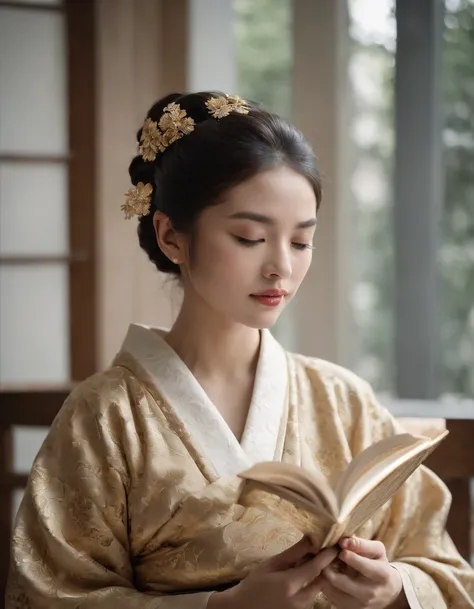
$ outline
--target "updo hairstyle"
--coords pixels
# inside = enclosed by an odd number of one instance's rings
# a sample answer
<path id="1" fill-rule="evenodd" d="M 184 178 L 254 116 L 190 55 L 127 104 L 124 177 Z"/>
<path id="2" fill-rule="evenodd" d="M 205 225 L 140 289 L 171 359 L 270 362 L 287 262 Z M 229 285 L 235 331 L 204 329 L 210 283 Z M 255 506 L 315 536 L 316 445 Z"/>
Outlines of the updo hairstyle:
<path id="1" fill-rule="evenodd" d="M 168 216 L 175 230 L 191 235 L 199 213 L 208 206 L 219 204 L 227 191 L 259 173 L 284 164 L 308 179 L 314 191 L 318 209 L 321 202 L 321 182 L 316 167 L 313 151 L 301 132 L 278 116 L 262 109 L 254 102 L 247 102 L 250 111 L 246 114 L 233 113 L 219 120 L 210 115 L 205 103 L 209 98 L 224 95 L 219 92 L 202 92 L 190 94 L 173 93 L 154 103 L 146 117 L 158 123 L 166 106 L 172 102 L 178 103 L 195 122 L 194 130 L 169 146 L 164 152 L 158 153 L 155 160 L 151 162 L 145 161 L 140 154 L 132 160 L 129 169 L 130 179 L 135 186 L 140 182 L 153 185 L 150 213 L 139 218 L 138 233 L 140 245 L 160 272 L 180 275 L 179 265 L 173 263 L 162 251 L 157 242 L 153 222 L 154 211 L 159 210 Z M 141 128 L 136 136 L 139 143 L 142 133 Z"/>

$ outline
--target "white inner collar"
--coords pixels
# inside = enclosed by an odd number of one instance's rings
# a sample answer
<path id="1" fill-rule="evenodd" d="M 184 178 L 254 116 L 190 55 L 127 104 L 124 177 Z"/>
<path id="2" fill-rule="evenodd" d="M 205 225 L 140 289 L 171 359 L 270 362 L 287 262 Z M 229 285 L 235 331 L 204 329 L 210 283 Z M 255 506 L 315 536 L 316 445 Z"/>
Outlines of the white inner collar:
<path id="1" fill-rule="evenodd" d="M 202 387 L 183 361 L 162 337 L 166 330 L 131 324 L 121 349 L 136 359 L 149 375 L 160 393 L 181 421 L 200 454 L 209 460 L 218 476 L 234 475 L 260 461 L 274 460 L 280 426 L 287 399 L 288 387 L 288 373 L 285 351 L 267 330 L 262 331 L 259 357 L 252 397 L 247 420 L 240 444 L 216 407 L 209 398 Z"/>

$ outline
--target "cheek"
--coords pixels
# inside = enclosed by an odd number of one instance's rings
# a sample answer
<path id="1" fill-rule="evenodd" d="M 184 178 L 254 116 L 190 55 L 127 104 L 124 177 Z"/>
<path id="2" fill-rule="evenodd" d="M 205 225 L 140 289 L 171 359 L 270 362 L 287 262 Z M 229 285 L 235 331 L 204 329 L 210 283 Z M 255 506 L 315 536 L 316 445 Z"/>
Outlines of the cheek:
<path id="1" fill-rule="evenodd" d="M 237 278 L 243 278 L 245 269 L 249 269 L 256 257 L 252 258 L 251 253 L 229 239 L 220 237 L 221 238 L 210 238 L 205 241 L 201 241 L 196 251 L 196 256 L 193 260 L 193 271 L 202 278 L 215 282 L 216 278 L 223 284 L 231 282 L 234 283 Z"/>
<path id="2" fill-rule="evenodd" d="M 312 258 L 312 253 L 310 252 L 302 255 L 298 257 L 294 264 L 293 269 L 293 275 L 295 280 L 298 285 L 303 281 L 310 267 Z"/>

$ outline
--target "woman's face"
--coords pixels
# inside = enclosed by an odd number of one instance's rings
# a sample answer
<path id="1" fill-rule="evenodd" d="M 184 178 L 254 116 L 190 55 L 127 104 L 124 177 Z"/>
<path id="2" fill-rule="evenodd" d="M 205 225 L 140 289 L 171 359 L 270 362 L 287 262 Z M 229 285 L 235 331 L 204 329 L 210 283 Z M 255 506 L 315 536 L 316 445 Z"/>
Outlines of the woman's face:
<path id="1" fill-rule="evenodd" d="M 316 198 L 310 183 L 302 176 L 287 166 L 281 166 L 257 175 L 229 191 L 223 203 L 206 208 L 199 216 L 191 247 L 190 265 L 186 265 L 183 279 L 186 299 L 195 299 L 195 306 L 205 306 L 215 314 L 240 324 L 255 328 L 267 328 L 274 324 L 284 308 L 295 295 L 309 268 L 312 256 L 311 248 L 316 225 Z"/>

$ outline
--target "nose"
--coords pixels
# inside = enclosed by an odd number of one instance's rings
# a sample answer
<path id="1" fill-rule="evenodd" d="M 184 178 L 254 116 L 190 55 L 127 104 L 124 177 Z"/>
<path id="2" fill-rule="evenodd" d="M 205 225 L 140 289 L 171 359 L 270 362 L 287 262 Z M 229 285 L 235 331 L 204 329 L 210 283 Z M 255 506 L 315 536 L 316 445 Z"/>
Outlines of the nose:
<path id="1" fill-rule="evenodd" d="M 291 253 L 287 247 L 282 246 L 272 250 L 267 260 L 264 265 L 263 273 L 266 278 L 272 278 L 276 277 L 284 279 L 290 278 L 292 274 Z"/>

